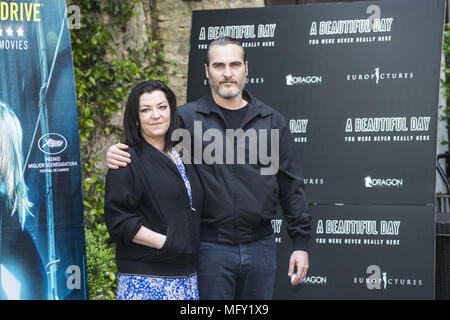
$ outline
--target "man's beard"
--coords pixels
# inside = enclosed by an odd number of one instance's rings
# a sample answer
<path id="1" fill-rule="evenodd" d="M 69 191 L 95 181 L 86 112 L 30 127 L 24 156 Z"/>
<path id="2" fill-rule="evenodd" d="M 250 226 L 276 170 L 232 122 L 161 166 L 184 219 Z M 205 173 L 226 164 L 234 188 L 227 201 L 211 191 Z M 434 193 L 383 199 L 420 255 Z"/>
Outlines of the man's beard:
<path id="1" fill-rule="evenodd" d="M 213 91 L 222 98 L 225 99 L 229 100 L 233 99 L 239 95 L 243 90 L 245 86 L 245 80 L 240 83 L 239 84 L 236 80 L 228 79 L 223 79 L 218 83 L 213 80 L 209 79 L 209 83 L 212 90 Z M 236 87 L 232 89 L 228 88 L 220 88 L 220 85 L 224 83 L 233 83 L 237 85 Z"/>

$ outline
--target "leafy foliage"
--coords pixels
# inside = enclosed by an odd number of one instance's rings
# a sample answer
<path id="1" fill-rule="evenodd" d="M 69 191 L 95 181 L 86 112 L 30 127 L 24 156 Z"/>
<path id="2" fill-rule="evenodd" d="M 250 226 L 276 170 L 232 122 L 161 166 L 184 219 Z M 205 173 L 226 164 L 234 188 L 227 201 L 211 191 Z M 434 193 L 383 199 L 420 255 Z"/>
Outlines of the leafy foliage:
<path id="1" fill-rule="evenodd" d="M 445 80 L 441 80 L 442 90 L 442 95 L 447 102 L 447 107 L 443 111 L 443 120 L 447 120 L 447 124 L 450 120 L 450 24 L 446 24 L 445 29 L 443 43 L 443 52 L 445 59 Z M 442 144 L 450 144 L 450 141 L 443 141 Z M 447 127 L 448 129 L 448 124 Z"/>
<path id="2" fill-rule="evenodd" d="M 115 282 L 116 274 L 113 270 L 115 269 L 114 260 L 114 250 L 107 245 L 107 238 L 100 233 L 89 230 L 91 229 L 86 229 L 86 234 L 87 254 L 89 259 L 88 264 L 88 273 L 89 295 L 92 298 L 99 300 L 110 300 L 115 299 L 115 287 L 110 285 L 110 284 Z"/>
<path id="3" fill-rule="evenodd" d="M 87 242 L 88 275 L 91 299 L 113 299 L 115 294 L 115 276 L 116 268 L 113 255 L 107 249 L 113 247 L 106 228 L 103 211 L 105 190 L 104 181 L 106 169 L 103 163 L 104 148 L 108 141 L 118 141 L 122 135 L 122 129 L 116 124 L 112 123 L 112 119 L 126 99 L 131 87 L 142 80 L 153 79 L 167 82 L 167 78 L 162 76 L 164 57 L 160 42 L 134 43 L 126 33 L 127 23 L 136 14 L 134 10 L 142 0 L 72 0 L 70 4 L 79 6 L 81 14 L 81 28 L 72 30 L 71 34 L 78 106 L 78 120 L 81 145 L 81 158 L 83 166 L 83 197 Z M 147 30 L 146 38 L 151 39 L 151 30 Z M 103 242 L 107 243 L 109 247 L 103 247 Z"/>

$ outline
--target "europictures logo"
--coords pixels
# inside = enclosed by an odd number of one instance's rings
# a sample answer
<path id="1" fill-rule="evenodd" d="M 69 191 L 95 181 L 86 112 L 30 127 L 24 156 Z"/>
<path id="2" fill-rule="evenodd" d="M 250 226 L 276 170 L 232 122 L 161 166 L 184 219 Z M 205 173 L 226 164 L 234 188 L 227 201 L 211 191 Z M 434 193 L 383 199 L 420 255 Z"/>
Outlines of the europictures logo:
<path id="1" fill-rule="evenodd" d="M 302 76 L 304 75 L 296 76 L 291 75 L 293 74 L 289 74 L 285 77 L 286 83 L 288 86 L 299 85 L 320 85 L 322 82 L 322 76 L 315 75 L 311 76 Z"/>
<path id="2" fill-rule="evenodd" d="M 349 74 L 348 73 L 346 77 L 347 81 L 374 81 L 378 86 L 382 81 L 389 80 L 408 80 L 414 78 L 414 72 L 392 72 L 383 70 L 379 67 L 375 67 L 373 72 L 361 73 Z"/>
<path id="3" fill-rule="evenodd" d="M 41 151 L 46 154 L 50 155 L 54 155 L 62 153 L 67 147 L 67 141 L 65 137 L 57 133 L 50 133 L 41 137 L 38 142 L 38 146 Z"/>
<path id="4" fill-rule="evenodd" d="M 264 84 L 264 77 L 253 76 L 251 77 L 247 77 L 245 83 L 247 85 L 260 85 Z M 209 86 L 210 84 L 209 80 L 206 78 L 204 79 L 203 80 L 203 85 L 205 86 Z"/>
<path id="5" fill-rule="evenodd" d="M 414 287 L 418 287 L 423 285 L 423 280 L 419 279 L 409 278 L 410 277 L 392 275 L 391 273 L 384 270 L 378 265 L 371 265 L 367 267 L 366 272 L 369 276 L 365 278 L 363 277 L 354 277 L 353 281 L 355 285 L 356 284 L 362 284 L 366 285 L 367 289 L 372 290 L 387 290 L 391 287 L 402 286 Z"/>
<path id="6" fill-rule="evenodd" d="M 403 179 L 393 178 L 373 178 L 370 176 L 366 176 L 364 179 L 364 183 L 366 188 L 402 188 L 403 186 Z"/>

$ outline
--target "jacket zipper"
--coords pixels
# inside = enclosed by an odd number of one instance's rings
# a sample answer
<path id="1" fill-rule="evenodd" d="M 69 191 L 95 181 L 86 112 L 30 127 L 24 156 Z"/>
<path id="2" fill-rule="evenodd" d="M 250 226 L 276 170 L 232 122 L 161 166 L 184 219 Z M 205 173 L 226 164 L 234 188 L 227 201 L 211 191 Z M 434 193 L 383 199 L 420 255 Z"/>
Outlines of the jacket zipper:
<path id="1" fill-rule="evenodd" d="M 169 159 L 172 165 L 174 165 L 177 173 L 176 175 L 178 180 L 182 182 L 182 186 L 184 191 L 185 199 L 187 199 L 187 201 L 191 210 L 196 213 L 196 209 L 192 206 L 191 205 L 189 199 L 189 195 L 186 189 L 186 187 L 183 178 L 182 178 L 178 168 L 178 166 L 170 156 L 158 149 L 157 150 Z M 187 172 L 185 171 L 186 172 L 186 176 L 187 176 Z"/>

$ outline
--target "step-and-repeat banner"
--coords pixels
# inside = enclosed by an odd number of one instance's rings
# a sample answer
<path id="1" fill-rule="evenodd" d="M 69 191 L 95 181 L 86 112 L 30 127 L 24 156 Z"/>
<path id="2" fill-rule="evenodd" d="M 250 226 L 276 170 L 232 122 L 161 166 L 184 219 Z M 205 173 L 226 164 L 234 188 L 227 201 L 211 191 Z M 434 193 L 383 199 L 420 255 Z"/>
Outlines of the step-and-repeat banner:
<path id="1" fill-rule="evenodd" d="M 0 299 L 38 299 L 42 300 L 87 299 L 86 257 L 81 186 L 81 170 L 76 98 L 72 56 L 65 0 L 35 1 L 25 1 L 0 1 L 0 8 L 0 235 Z"/>
<path id="2" fill-rule="evenodd" d="M 272 220 L 278 246 L 278 272 L 275 299 L 311 299 L 434 298 L 434 216 L 436 135 L 442 37 L 445 6 L 444 0 L 413 0 L 377 1 L 223 10 L 197 11 L 193 13 L 188 82 L 188 102 L 209 93 L 209 85 L 204 72 L 204 58 L 208 44 L 221 36 L 231 36 L 241 41 L 249 57 L 249 73 L 246 88 L 284 115 L 289 123 L 292 138 L 299 151 L 305 175 L 306 192 L 313 218 L 313 231 L 310 250 L 310 268 L 307 278 L 297 287 L 293 288 L 287 275 L 291 244 L 285 230 L 286 224 L 282 217 Z"/>

